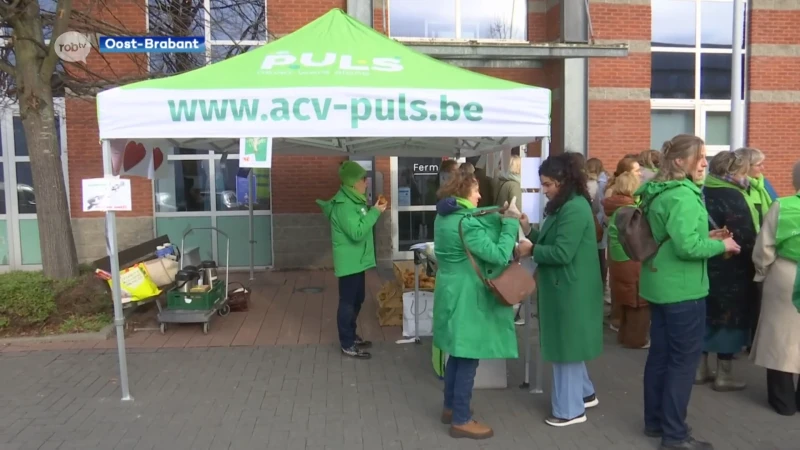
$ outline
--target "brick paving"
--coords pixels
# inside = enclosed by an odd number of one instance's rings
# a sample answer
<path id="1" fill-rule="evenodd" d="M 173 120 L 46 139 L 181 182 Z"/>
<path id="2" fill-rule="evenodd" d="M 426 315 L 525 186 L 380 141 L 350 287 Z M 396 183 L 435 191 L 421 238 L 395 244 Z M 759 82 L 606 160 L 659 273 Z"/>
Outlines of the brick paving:
<path id="1" fill-rule="evenodd" d="M 432 373 L 429 344 L 415 345 L 376 344 L 371 362 L 343 359 L 334 345 L 322 344 L 236 347 L 132 349 L 128 355 L 133 403 L 121 404 L 117 383 L 117 364 L 115 350 L 96 349 L 0 353 L 0 450 L 23 449 L 193 449 L 345 450 L 474 449 L 656 449 L 658 442 L 641 435 L 641 374 L 646 351 L 623 350 L 612 343 L 613 336 L 608 334 L 605 355 L 588 365 L 601 403 L 589 412 L 589 422 L 564 429 L 549 428 L 542 421 L 549 411 L 549 395 L 531 395 L 517 388 L 521 378 L 520 363 L 510 363 L 509 389 L 475 391 L 474 402 L 477 417 L 495 427 L 496 437 L 482 442 L 452 440 L 438 420 L 441 404 L 441 383 Z M 764 370 L 738 360 L 739 373 L 751 384 L 745 392 L 718 394 L 706 386 L 695 389 L 688 419 L 699 437 L 710 439 L 718 449 L 800 449 L 800 417 L 779 417 L 765 406 Z M 544 388 L 549 392 L 549 375 Z"/>
<path id="2" fill-rule="evenodd" d="M 166 333 L 162 335 L 155 319 L 156 309 L 154 304 L 149 305 L 149 312 L 134 315 L 130 322 L 138 322 L 139 330 L 129 330 L 126 342 L 128 348 L 190 348 L 281 345 L 298 344 L 332 344 L 338 341 L 336 327 L 336 310 L 338 302 L 338 289 L 337 280 L 332 271 L 292 271 L 288 272 L 265 272 L 256 274 L 256 279 L 251 283 L 245 273 L 231 273 L 231 281 L 240 281 L 251 288 L 251 309 L 247 312 L 232 313 L 225 317 L 213 316 L 209 334 L 203 334 L 200 324 L 168 325 Z M 359 321 L 359 329 L 364 338 L 378 342 L 393 342 L 401 337 L 401 329 L 397 327 L 380 327 L 377 318 L 377 306 L 376 297 L 387 277 L 394 277 L 391 272 L 379 274 L 375 269 L 367 274 L 367 297 Z M 115 349 L 116 339 L 65 342 L 56 337 L 54 342 L 18 342 L 8 345 L 0 345 L 0 352 L 15 352 L 33 350 L 94 349 Z M 303 288 L 321 288 L 320 292 L 305 293 Z"/>

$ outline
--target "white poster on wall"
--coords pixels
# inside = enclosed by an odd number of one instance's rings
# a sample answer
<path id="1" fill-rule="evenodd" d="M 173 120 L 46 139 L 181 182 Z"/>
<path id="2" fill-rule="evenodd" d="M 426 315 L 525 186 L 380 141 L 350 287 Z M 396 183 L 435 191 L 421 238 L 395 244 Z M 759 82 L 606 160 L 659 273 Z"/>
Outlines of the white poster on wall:
<path id="1" fill-rule="evenodd" d="M 132 195 L 130 179 L 124 179 L 117 177 L 107 177 L 109 178 L 82 179 L 82 194 L 83 212 L 132 211 Z"/>
<path id="2" fill-rule="evenodd" d="M 110 143 L 112 164 L 112 172 L 114 176 L 123 175 L 145 177 L 151 179 L 161 179 L 168 176 L 167 163 L 167 156 L 170 152 L 172 145 L 166 141 L 149 141 L 145 142 L 123 139 L 111 139 Z"/>
<path id="3" fill-rule="evenodd" d="M 541 187 L 539 175 L 539 168 L 541 164 L 541 157 L 527 157 L 525 158 L 521 158 L 521 189 L 540 189 Z"/>
<path id="4" fill-rule="evenodd" d="M 240 167 L 251 168 L 271 168 L 272 156 L 272 138 L 264 137 L 258 138 L 244 138 L 240 139 L 240 146 L 239 163 Z"/>
<path id="5" fill-rule="evenodd" d="M 398 195 L 397 202 L 399 207 L 404 207 L 411 206 L 411 191 L 410 187 L 398 187 Z"/>

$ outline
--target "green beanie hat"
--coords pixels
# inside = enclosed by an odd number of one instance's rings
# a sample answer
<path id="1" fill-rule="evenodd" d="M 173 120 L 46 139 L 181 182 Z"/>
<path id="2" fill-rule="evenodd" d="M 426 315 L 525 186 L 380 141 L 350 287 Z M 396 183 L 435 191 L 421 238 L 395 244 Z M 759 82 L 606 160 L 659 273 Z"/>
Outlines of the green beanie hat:
<path id="1" fill-rule="evenodd" d="M 360 180 L 366 176 L 366 171 L 360 164 L 349 160 L 342 163 L 339 170 L 339 177 L 343 185 L 350 187 L 352 187 Z"/>

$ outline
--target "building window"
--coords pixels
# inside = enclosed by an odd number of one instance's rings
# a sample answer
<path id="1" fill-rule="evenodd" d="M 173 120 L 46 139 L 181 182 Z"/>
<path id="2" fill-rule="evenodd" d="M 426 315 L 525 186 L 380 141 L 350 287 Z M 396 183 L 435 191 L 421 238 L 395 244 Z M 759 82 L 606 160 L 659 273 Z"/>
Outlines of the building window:
<path id="1" fill-rule="evenodd" d="M 504 40 L 527 41 L 527 2 L 520 0 L 441 0 L 437 1 L 421 0 L 392 0 L 389 4 L 389 27 L 391 36 L 395 38 L 417 38 L 471 40 Z"/>
<path id="2" fill-rule="evenodd" d="M 432 242 L 434 238 L 434 220 L 436 216 L 437 190 L 441 187 L 439 174 L 442 158 L 434 158 L 398 157 L 392 163 L 396 164 L 397 184 L 397 191 L 392 193 L 396 198 L 396 216 L 394 220 L 397 225 L 397 251 L 402 252 L 409 252 L 412 246 L 419 243 Z"/>
<path id="3" fill-rule="evenodd" d="M 173 215 L 175 213 L 200 213 L 205 216 L 211 213 L 223 213 L 248 210 L 250 190 L 248 183 L 249 170 L 239 168 L 238 160 L 234 157 L 223 162 L 221 156 L 208 151 L 179 148 L 167 156 L 168 166 L 168 176 L 155 180 L 155 210 L 157 214 Z M 267 211 L 271 210 L 270 197 L 270 169 L 252 169 L 253 210 L 258 211 Z"/>
<path id="4" fill-rule="evenodd" d="M 179 73 L 232 57 L 267 43 L 266 16 L 266 0 L 208 0 L 189 2 L 178 0 L 146 0 L 148 10 L 148 30 L 151 35 L 170 36 L 206 36 L 206 54 L 188 53 L 150 54 L 150 71 L 158 73 Z"/>
<path id="5" fill-rule="evenodd" d="M 14 162 L 13 168 L 15 172 L 15 176 L 17 188 L 17 214 L 36 214 L 37 212 L 33 178 L 27 142 L 21 117 L 15 115 L 12 119 L 14 141 L 14 152 L 13 156 L 10 155 Z M 58 114 L 55 115 L 55 132 L 59 149 L 63 151 L 61 140 L 61 121 Z"/>
<path id="6" fill-rule="evenodd" d="M 155 227 L 156 236 L 167 235 L 172 242 L 185 244 L 186 252 L 198 251 L 197 256 L 202 259 L 212 259 L 224 266 L 227 260 L 231 267 L 247 267 L 250 263 L 250 246 L 253 245 L 254 267 L 272 266 L 272 228 L 270 194 L 270 169 L 240 169 L 236 156 L 223 160 L 222 155 L 209 151 L 178 148 L 171 149 L 167 155 L 167 176 L 154 181 L 154 193 Z M 252 192 L 254 242 L 248 242 L 249 226 L 249 205 Z M 209 226 L 220 230 L 220 234 L 210 232 Z M 185 235 L 191 229 L 196 229 L 196 233 Z M 252 170 L 252 176 L 248 179 L 248 170 Z"/>
<path id="7" fill-rule="evenodd" d="M 680 133 L 696 134 L 706 140 L 709 156 L 730 148 L 730 111 L 733 32 L 732 28 L 734 7 L 732 0 L 652 0 L 651 131 L 651 147 L 659 150 L 663 142 Z M 744 99 L 744 85 L 739 97 Z M 744 48 L 745 40 L 737 44 Z"/>

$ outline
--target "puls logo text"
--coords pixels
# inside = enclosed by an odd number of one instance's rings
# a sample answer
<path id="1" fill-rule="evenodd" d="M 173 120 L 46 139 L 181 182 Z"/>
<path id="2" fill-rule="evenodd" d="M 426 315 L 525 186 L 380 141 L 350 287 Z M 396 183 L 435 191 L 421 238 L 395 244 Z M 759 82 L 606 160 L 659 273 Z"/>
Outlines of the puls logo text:
<path id="1" fill-rule="evenodd" d="M 287 51 L 266 55 L 261 67 L 261 71 L 269 71 L 276 68 L 297 69 L 306 69 L 335 68 L 339 70 L 366 72 L 370 71 L 391 72 L 398 72 L 404 69 L 399 58 L 385 57 L 377 57 L 370 60 L 362 59 L 356 59 L 351 55 L 328 52 L 323 55 L 316 55 L 312 52 L 301 53 L 299 58 Z"/>

